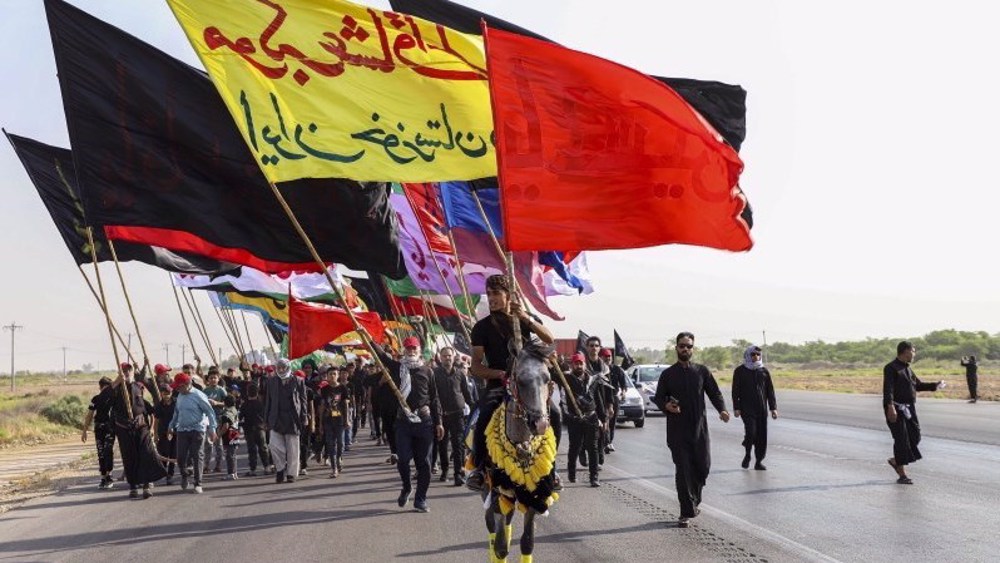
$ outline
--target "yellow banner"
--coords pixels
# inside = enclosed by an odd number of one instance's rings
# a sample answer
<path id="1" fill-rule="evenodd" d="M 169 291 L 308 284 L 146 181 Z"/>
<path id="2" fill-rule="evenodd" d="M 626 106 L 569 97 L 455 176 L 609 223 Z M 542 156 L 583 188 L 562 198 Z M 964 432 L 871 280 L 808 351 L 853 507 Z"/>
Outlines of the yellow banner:
<path id="1" fill-rule="evenodd" d="M 496 175 L 496 159 L 482 40 L 414 17 L 361 6 L 341 0 L 167 0 L 224 100 L 266 176 L 275 182 L 314 177 L 339 177 L 365 181 L 423 182 L 474 179 Z"/>
<path id="2" fill-rule="evenodd" d="M 224 294 L 233 307 L 259 311 L 263 312 L 271 316 L 275 320 L 287 326 L 289 323 L 289 315 L 287 302 L 267 297 L 251 297 L 233 292 Z"/>

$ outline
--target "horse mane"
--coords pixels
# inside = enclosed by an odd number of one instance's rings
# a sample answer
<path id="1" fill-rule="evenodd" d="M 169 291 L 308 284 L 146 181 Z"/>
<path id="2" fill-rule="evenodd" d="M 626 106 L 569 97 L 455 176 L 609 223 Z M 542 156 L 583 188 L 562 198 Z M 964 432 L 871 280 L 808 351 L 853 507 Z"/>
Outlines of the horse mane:
<path id="1" fill-rule="evenodd" d="M 522 349 L 521 354 L 526 354 L 543 361 L 553 353 L 554 346 L 537 341 L 534 341 Z"/>

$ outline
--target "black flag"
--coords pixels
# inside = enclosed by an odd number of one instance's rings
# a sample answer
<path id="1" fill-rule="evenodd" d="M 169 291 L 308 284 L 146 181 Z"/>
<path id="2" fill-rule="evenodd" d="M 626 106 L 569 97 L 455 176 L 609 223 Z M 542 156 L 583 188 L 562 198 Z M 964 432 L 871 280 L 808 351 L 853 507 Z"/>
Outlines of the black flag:
<path id="1" fill-rule="evenodd" d="M 586 355 L 587 352 L 586 347 L 586 340 L 590 337 L 581 330 L 579 330 L 578 333 L 576 345 L 576 351 L 582 353 Z"/>
<path id="2" fill-rule="evenodd" d="M 75 262 L 80 265 L 92 262 L 87 233 L 88 222 L 80 199 L 71 151 L 12 134 L 4 132 L 15 151 Z M 116 254 L 120 262 L 138 261 L 174 272 L 206 275 L 239 274 L 237 265 L 199 256 L 173 252 L 163 248 L 125 242 L 120 242 L 115 245 Z M 113 260 L 103 230 L 99 226 L 92 229 L 96 256 L 99 262 Z"/>
<path id="3" fill-rule="evenodd" d="M 746 135 L 746 92 L 742 87 L 714 81 L 707 81 L 684 78 L 654 77 L 653 78 L 670 86 L 693 107 L 738 151 Z M 545 41 L 551 40 L 504 20 L 447 0 L 389 0 L 393 10 L 437 23 L 460 32 L 475 35 L 481 35 L 481 21 L 485 20 L 489 27 L 499 29 Z"/>
<path id="4" fill-rule="evenodd" d="M 625 344 L 615 329 L 614 334 L 614 352 L 615 356 L 622 358 L 621 368 L 626 370 L 635 363 L 628 350 Z"/>
<path id="5" fill-rule="evenodd" d="M 74 158 L 87 217 L 104 228 L 110 238 L 171 248 L 246 265 L 268 272 L 320 269 L 286 217 L 212 83 L 205 74 L 60 0 L 45 1 Z M 373 270 L 398 279 L 406 275 L 399 247 L 395 216 L 388 204 L 388 185 L 379 183 L 362 184 L 351 180 L 321 179 L 285 183 L 279 186 L 324 261 L 341 263 L 356 270 Z"/>

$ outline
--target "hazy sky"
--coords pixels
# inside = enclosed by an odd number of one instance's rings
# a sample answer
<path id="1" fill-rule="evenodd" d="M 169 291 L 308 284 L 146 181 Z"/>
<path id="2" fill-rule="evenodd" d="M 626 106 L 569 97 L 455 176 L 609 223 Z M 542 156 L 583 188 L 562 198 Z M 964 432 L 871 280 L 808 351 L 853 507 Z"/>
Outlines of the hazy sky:
<path id="1" fill-rule="evenodd" d="M 684 1 L 660 0 L 603 3 L 562 0 L 464 1 L 469 5 L 525 26 L 571 47 L 608 58 L 651 74 L 718 80 L 742 85 L 748 92 L 748 133 L 741 155 L 746 164 L 741 183 L 755 209 L 754 250 L 743 254 L 680 246 L 589 253 L 596 293 L 582 298 L 553 298 L 552 303 L 568 320 L 551 324 L 557 336 L 574 336 L 579 329 L 608 338 L 615 327 L 631 346 L 660 346 L 680 330 L 693 330 L 703 346 L 743 338 L 760 341 L 763 329 L 769 342 L 918 335 L 940 327 L 1000 332 L 1000 302 L 990 256 L 1000 199 L 990 163 L 998 157 L 1000 71 L 995 59 L 1000 50 L 996 11 L 985 3 L 962 0 L 947 4 L 903 2 Z M 0 280 L 0 323 L 25 325 L 17 334 L 17 369 L 61 368 L 64 345 L 70 370 L 86 362 L 109 366 L 113 363 L 102 317 L 14 153 L 6 144 L 0 150 L 3 236 L 0 252 L 5 274 Z M 41 0 L 4 0 L 0 34 L 4 86 L 0 92 L 0 123 L 10 132 L 69 147 L 48 31 Z M 165 272 L 143 265 L 124 265 L 152 361 L 166 361 L 163 344 L 171 344 L 170 362 L 178 366 L 184 334 Z M 73 4 L 195 66 L 201 66 L 164 0 L 72 0 Z M 131 331 L 120 290 L 111 299 L 121 332 Z M 10 332 L 0 333 L 0 373 L 9 370 Z M 230 350 L 214 317 L 208 321 L 214 344 Z M 112 265 L 103 270 L 107 286 L 117 287 Z M 256 321 L 255 344 L 260 347 L 265 338 Z M 388 1 L 368 3 L 388 9 Z"/>

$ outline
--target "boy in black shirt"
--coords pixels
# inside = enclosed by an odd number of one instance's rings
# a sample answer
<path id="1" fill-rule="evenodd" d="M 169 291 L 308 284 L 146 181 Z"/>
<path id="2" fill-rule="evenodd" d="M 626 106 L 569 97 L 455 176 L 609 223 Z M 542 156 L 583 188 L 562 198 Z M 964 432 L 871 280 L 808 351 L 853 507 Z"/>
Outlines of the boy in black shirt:
<path id="1" fill-rule="evenodd" d="M 115 433 L 111 426 L 110 413 L 112 400 L 111 381 L 108 377 L 102 377 L 99 382 L 100 392 L 92 398 L 83 425 L 81 437 L 82 442 L 86 442 L 88 430 L 92 422 L 94 426 L 94 435 L 99 464 L 99 469 L 102 477 L 99 485 L 99 489 L 109 489 L 113 487 L 113 480 L 111 476 L 114 463 L 114 453 Z"/>
<path id="2" fill-rule="evenodd" d="M 264 430 L 264 404 L 259 395 L 259 389 L 256 383 L 250 383 L 247 387 L 247 396 L 239 411 L 239 416 L 247 445 L 249 468 L 247 476 L 255 476 L 259 457 L 264 474 L 268 474 L 273 470 Z"/>

